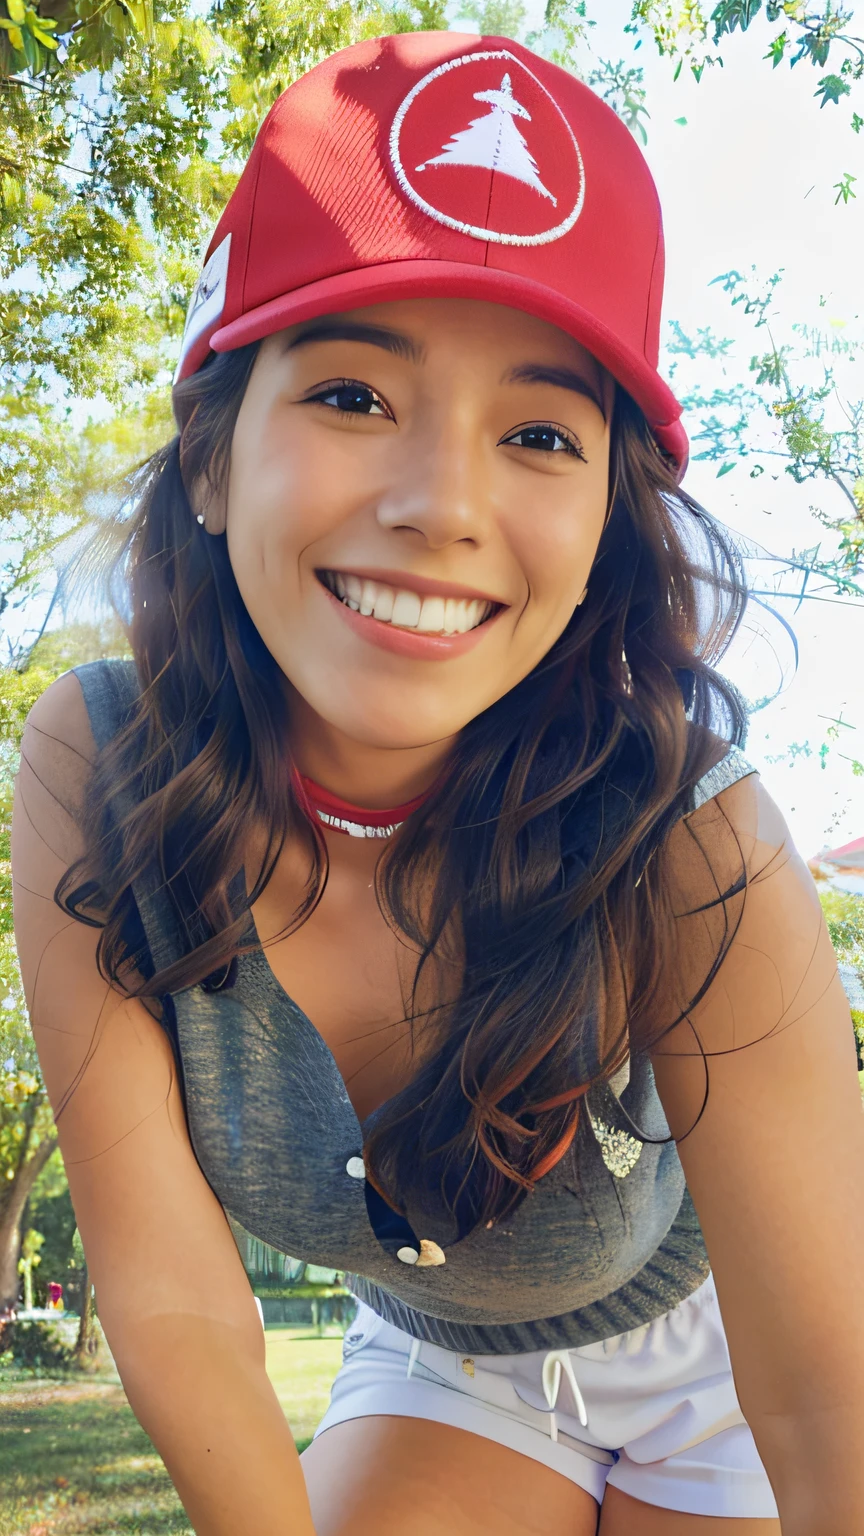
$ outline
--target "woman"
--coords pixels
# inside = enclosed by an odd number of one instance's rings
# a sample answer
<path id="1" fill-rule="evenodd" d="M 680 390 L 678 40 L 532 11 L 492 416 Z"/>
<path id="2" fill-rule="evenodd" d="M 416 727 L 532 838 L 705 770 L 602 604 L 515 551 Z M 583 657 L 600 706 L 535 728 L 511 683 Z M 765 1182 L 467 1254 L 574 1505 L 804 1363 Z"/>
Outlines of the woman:
<path id="1" fill-rule="evenodd" d="M 24 742 L 14 836 L 18 941 L 32 1017 L 104 1326 L 134 1410 L 159 1449 L 198 1533 L 628 1536 L 771 1533 L 851 1533 L 863 1498 L 860 1331 L 850 1328 L 862 1264 L 861 1115 L 847 1009 L 812 883 L 773 804 L 739 750 L 745 717 L 714 667 L 740 616 L 745 592 L 726 536 L 680 487 L 687 449 L 678 406 L 656 371 L 663 246 L 654 186 L 639 152 L 613 113 L 567 73 L 502 40 L 429 33 L 368 41 L 325 61 L 274 106 L 213 239 L 189 317 L 174 396 L 179 432 L 140 480 L 115 567 L 135 661 L 84 666 L 55 683 L 32 710 Z M 360 1304 L 326 1418 L 300 1462 L 264 1369 L 264 1339 L 225 1213 L 284 1251 L 347 1271 Z"/>

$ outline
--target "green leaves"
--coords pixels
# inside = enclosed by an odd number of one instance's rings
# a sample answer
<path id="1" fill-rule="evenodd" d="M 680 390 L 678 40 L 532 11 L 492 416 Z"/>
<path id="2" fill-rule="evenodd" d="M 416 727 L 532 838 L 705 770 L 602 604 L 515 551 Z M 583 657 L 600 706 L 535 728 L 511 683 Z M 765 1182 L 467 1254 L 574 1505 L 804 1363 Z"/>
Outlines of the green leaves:
<path id="1" fill-rule="evenodd" d="M 119 0 L 122 6 L 129 16 L 135 30 L 149 41 L 153 41 L 154 33 L 154 21 L 152 0 Z"/>
<path id="2" fill-rule="evenodd" d="M 587 82 L 616 112 L 633 132 L 640 138 L 643 144 L 647 143 L 648 135 L 642 119 L 651 119 L 645 103 L 647 94 L 644 84 L 644 71 L 638 67 L 628 67 L 623 59 L 616 63 L 606 60 L 588 73 Z"/>
<path id="3" fill-rule="evenodd" d="M 464 0 L 455 18 L 456 23 L 464 19 L 473 22 L 481 34 L 516 38 L 520 36 L 527 12 L 526 0 Z"/>
<path id="4" fill-rule="evenodd" d="M 852 87 L 849 81 L 838 74 L 828 74 L 821 79 L 814 94 L 817 99 L 821 97 L 820 105 L 823 109 L 830 101 L 838 105 L 842 96 L 850 95 Z"/>
<path id="5" fill-rule="evenodd" d="M 23 61 L 33 75 L 43 70 L 51 53 L 57 51 L 58 43 L 53 34 L 58 22 L 52 17 L 40 17 L 38 9 L 22 0 L 6 0 L 7 17 L 0 16 L 0 36 L 5 35 L 12 56 L 13 66 L 17 55 L 19 65 L 23 54 Z M 5 72 L 3 52 L 0 48 L 0 79 Z"/>
<path id="6" fill-rule="evenodd" d="M 544 16 L 544 24 L 546 51 L 551 59 L 563 67 L 576 70 L 576 54 L 586 42 L 595 23 L 588 15 L 586 0 L 547 0 Z M 525 40 L 529 47 L 537 47 L 543 37 L 543 32 L 529 33 Z"/>
<path id="7" fill-rule="evenodd" d="M 701 0 L 632 0 L 631 26 L 625 30 L 638 31 L 640 23 L 651 31 L 659 53 L 676 60 L 673 79 L 677 81 L 686 63 L 697 82 L 701 79 L 705 68 L 715 64 L 722 66 L 722 59 L 708 54 L 705 49 L 708 32 L 708 20 Z"/>
<path id="8" fill-rule="evenodd" d="M 714 25 L 714 42 L 717 43 L 723 35 L 733 33 L 739 26 L 742 31 L 746 31 L 762 8 L 762 0 L 721 0 L 712 14 L 710 18 Z"/>
<path id="9" fill-rule="evenodd" d="M 737 372 L 732 344 L 706 328 L 690 336 L 679 323 L 672 326 L 668 349 L 683 366 L 675 388 L 687 412 L 698 425 L 692 435 L 695 459 L 716 462 L 718 479 L 729 473 L 738 461 L 751 460 L 751 478 L 759 478 L 770 467 L 800 483 L 824 487 L 825 495 L 810 510 L 831 536 L 827 550 L 813 549 L 793 558 L 798 569 L 816 572 L 841 596 L 864 597 L 864 404 L 855 374 L 864 354 L 864 336 L 858 327 L 833 318 L 819 324 L 785 324 L 777 295 L 782 271 L 760 280 L 754 268 L 746 276 L 732 269 L 713 280 L 750 319 L 763 347 Z M 722 362 L 722 383 L 706 391 L 700 366 L 713 360 Z M 688 389 L 686 374 L 696 372 L 697 382 Z"/>
<path id="10" fill-rule="evenodd" d="M 789 41 L 788 33 L 784 31 L 774 38 L 769 46 L 768 52 L 763 56 L 772 61 L 772 66 L 775 70 L 783 61 Z"/>
<path id="11" fill-rule="evenodd" d="M 837 192 L 837 196 L 835 199 L 835 206 L 840 203 L 841 199 L 847 205 L 849 201 L 857 198 L 857 193 L 853 190 L 853 186 L 858 178 L 849 172 L 843 174 L 840 181 L 834 184 L 834 188 Z"/>
<path id="12" fill-rule="evenodd" d="M 770 351 L 762 355 L 752 357 L 750 363 L 750 371 L 756 375 L 756 383 L 759 388 L 767 387 L 772 390 L 782 390 L 787 380 L 787 363 L 791 354 L 791 347 L 786 344 L 779 347 L 773 346 Z"/>
<path id="13" fill-rule="evenodd" d="M 764 284 L 761 292 L 750 292 L 748 284 L 755 279 L 755 267 L 749 279 L 745 279 L 743 275 L 734 269 L 713 279 L 708 286 L 722 285 L 724 292 L 730 295 L 733 306 L 743 305 L 745 315 L 756 315 L 755 325 L 758 327 L 766 324 L 776 288 L 782 282 L 783 268 L 771 275 Z"/>
<path id="14" fill-rule="evenodd" d="M 770 40 L 765 57 L 775 71 L 784 60 L 791 67 L 806 59 L 817 69 L 825 69 L 831 56 L 836 68 L 822 78 L 815 93 L 822 107 L 830 101 L 836 104 L 864 80 L 864 38 L 849 30 L 855 14 L 836 0 L 823 0 L 817 10 L 809 0 L 768 0 L 763 9 L 763 0 L 719 0 L 707 18 L 699 0 L 631 0 L 633 29 L 640 23 L 651 30 L 659 53 L 675 60 L 674 79 L 678 79 L 686 62 L 698 82 L 707 66 L 724 62 L 722 55 L 709 55 L 703 50 L 711 25 L 715 46 L 732 33 L 748 31 L 758 20 L 781 28 Z M 864 119 L 857 111 L 852 118 L 853 131 L 859 132 Z"/>

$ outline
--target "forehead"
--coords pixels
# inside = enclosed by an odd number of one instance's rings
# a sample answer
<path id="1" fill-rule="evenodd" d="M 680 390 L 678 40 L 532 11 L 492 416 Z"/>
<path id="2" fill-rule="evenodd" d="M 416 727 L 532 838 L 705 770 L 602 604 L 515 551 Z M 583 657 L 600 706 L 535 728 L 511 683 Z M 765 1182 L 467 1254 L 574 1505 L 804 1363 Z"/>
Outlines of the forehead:
<path id="1" fill-rule="evenodd" d="M 398 333 L 415 344 L 405 354 L 409 361 L 421 363 L 442 349 L 478 353 L 498 365 L 502 358 L 511 363 L 546 360 L 563 364 L 583 374 L 585 378 L 600 385 L 609 375 L 583 344 L 553 324 L 506 305 L 471 299 L 421 297 L 380 303 L 341 311 L 298 324 L 281 334 L 283 347 L 306 333 L 325 335 L 329 328 L 338 334 L 339 323 L 358 326 L 378 327 Z"/>

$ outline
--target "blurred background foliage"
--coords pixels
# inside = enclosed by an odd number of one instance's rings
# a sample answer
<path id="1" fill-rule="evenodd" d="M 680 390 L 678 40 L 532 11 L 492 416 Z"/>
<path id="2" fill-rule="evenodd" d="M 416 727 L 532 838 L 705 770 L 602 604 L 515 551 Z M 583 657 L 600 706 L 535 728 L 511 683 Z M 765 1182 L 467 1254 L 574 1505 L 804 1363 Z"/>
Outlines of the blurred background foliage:
<path id="1" fill-rule="evenodd" d="M 70 602 L 63 575 L 83 535 L 122 503 L 125 475 L 171 435 L 169 382 L 201 253 L 268 107 L 290 82 L 324 56 L 365 36 L 470 24 L 489 34 L 516 37 L 575 72 L 608 101 L 642 143 L 651 131 L 644 71 L 632 62 L 598 56 L 592 45 L 592 0 L 547 0 L 543 27 L 528 32 L 522 0 L 420 0 L 417 4 L 279 0 L 0 0 L 0 637 L 0 1253 L 0 1313 L 18 1297 L 22 1251 L 39 1301 L 49 1280 L 59 1280 L 76 1306 L 89 1287 L 49 1108 L 26 1019 L 12 938 L 8 824 L 21 732 L 28 709 L 53 678 L 77 662 L 122 652 L 126 644 L 119 624 Z M 754 326 L 753 358 L 717 388 L 702 383 L 702 365 L 730 348 L 722 336 L 673 329 L 671 348 L 679 393 L 696 424 L 693 450 L 724 474 L 745 458 L 754 478 L 769 469 L 841 488 L 844 512 L 823 513 L 829 549 L 788 550 L 789 570 L 829 584 L 840 597 L 860 596 L 864 558 L 864 405 L 839 391 L 833 372 L 838 355 L 860 354 L 861 337 L 826 326 L 776 329 L 773 298 L 781 274 L 718 275 L 732 305 L 743 305 Z M 851 137 L 861 133 L 864 41 L 855 35 L 853 12 L 831 0 L 720 0 L 634 0 L 627 31 L 696 79 L 725 65 L 724 46 L 733 33 L 753 29 L 766 44 L 764 90 L 781 67 L 813 68 L 813 109 L 847 113 Z M 834 940 L 850 964 L 864 969 L 864 904 L 856 897 L 826 893 Z M 856 176 L 846 171 L 837 184 L 837 203 L 856 199 Z"/>

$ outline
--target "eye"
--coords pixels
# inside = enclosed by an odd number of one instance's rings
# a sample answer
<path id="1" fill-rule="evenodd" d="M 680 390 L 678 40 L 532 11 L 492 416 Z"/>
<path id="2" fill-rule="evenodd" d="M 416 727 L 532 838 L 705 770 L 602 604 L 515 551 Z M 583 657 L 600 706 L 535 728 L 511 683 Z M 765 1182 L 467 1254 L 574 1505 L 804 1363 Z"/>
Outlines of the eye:
<path id="1" fill-rule="evenodd" d="M 343 379 L 328 384 L 306 399 L 306 403 L 320 403 L 344 416 L 371 415 L 380 415 L 392 419 L 392 415 L 388 408 L 374 390 L 358 381 Z"/>
<path id="2" fill-rule="evenodd" d="M 556 427 L 548 423 L 533 423 L 520 427 L 502 442 L 544 453 L 559 454 L 563 452 L 587 462 L 582 446 L 576 438 L 562 428 Z"/>

